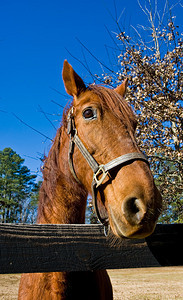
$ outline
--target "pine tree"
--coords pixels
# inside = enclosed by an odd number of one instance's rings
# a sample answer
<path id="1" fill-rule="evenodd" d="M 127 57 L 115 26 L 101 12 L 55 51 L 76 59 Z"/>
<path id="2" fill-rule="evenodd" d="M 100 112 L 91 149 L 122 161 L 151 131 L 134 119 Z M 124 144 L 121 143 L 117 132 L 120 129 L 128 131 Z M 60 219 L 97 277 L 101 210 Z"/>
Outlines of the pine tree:
<path id="1" fill-rule="evenodd" d="M 5 223 L 21 222 L 23 219 L 23 215 L 28 199 L 32 196 L 33 191 L 36 187 L 35 179 L 37 175 L 31 175 L 30 171 L 24 164 L 23 166 L 24 160 L 17 153 L 10 148 L 6 148 L 2 151 L 0 151 L 0 222 Z"/>

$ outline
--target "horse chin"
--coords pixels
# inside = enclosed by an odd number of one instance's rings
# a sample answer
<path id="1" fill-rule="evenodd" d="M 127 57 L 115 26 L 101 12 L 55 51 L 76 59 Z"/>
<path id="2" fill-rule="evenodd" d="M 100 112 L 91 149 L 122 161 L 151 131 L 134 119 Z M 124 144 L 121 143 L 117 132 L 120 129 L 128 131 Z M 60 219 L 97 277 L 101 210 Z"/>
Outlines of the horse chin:
<path id="1" fill-rule="evenodd" d="M 148 231 L 143 229 L 143 226 L 136 228 L 134 230 L 134 228 L 130 230 L 123 227 L 124 228 L 115 227 L 115 229 L 112 228 L 113 232 L 117 237 L 121 238 L 138 239 L 143 239 L 147 237 L 152 234 L 155 228 L 155 226 L 154 225 L 153 229 L 149 230 Z"/>
<path id="2" fill-rule="evenodd" d="M 124 221 L 117 217 L 115 215 L 112 211 L 111 209 L 110 212 L 110 225 L 112 230 L 114 234 L 115 235 L 120 238 L 142 239 L 143 239 L 152 234 L 154 231 L 156 224 L 156 222 L 145 222 L 144 224 L 140 224 L 133 226 Z"/>

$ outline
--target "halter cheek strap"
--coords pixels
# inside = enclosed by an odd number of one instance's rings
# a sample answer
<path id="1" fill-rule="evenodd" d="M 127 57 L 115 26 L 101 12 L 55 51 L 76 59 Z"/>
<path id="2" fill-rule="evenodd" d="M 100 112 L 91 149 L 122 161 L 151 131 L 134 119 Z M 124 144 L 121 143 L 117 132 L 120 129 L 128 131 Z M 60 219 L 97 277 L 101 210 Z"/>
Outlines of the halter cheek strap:
<path id="1" fill-rule="evenodd" d="M 86 160 L 93 171 L 93 178 L 91 186 L 92 192 L 92 197 L 94 209 L 99 220 L 104 226 L 104 233 L 107 228 L 109 223 L 108 216 L 102 217 L 98 207 L 97 198 L 97 192 L 99 187 L 103 182 L 107 175 L 109 175 L 109 171 L 119 166 L 123 166 L 126 162 L 130 163 L 136 160 L 140 160 L 145 161 L 147 164 L 148 162 L 147 158 L 141 153 L 136 152 L 127 154 L 120 156 L 104 165 L 103 164 L 99 165 L 92 155 L 88 151 L 78 136 L 77 131 L 75 125 L 73 111 L 73 106 L 68 114 L 68 126 L 67 131 L 70 138 L 69 153 L 68 160 L 71 172 L 77 182 L 81 183 L 77 177 L 74 169 L 73 160 L 74 146 L 76 145 Z"/>

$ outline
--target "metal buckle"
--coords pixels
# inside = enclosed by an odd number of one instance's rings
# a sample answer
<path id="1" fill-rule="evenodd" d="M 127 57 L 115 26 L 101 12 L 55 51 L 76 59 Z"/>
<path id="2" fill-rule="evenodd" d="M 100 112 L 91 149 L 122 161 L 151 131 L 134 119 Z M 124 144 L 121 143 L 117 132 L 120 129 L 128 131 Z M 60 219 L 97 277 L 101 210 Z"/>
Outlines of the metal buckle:
<path id="1" fill-rule="evenodd" d="M 105 165 L 100 165 L 98 169 L 94 174 L 93 176 L 93 180 L 94 180 L 96 184 L 96 188 L 101 185 L 103 181 L 106 177 L 108 174 L 109 173 L 105 171 L 104 166 Z M 97 178 L 99 175 L 103 176 L 99 179 Z"/>
<path id="2" fill-rule="evenodd" d="M 70 135 L 70 139 L 72 135 L 73 137 L 75 133 L 76 135 L 77 133 L 77 131 L 75 127 L 74 118 L 73 114 L 74 112 L 74 107 L 72 107 L 69 111 L 67 118 L 67 134 Z"/>

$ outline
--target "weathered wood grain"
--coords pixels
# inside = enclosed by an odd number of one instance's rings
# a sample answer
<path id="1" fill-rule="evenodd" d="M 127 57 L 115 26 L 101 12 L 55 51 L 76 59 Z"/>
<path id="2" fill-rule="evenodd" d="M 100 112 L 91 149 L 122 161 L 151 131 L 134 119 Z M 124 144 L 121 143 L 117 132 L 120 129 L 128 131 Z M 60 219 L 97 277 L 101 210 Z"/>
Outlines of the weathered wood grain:
<path id="1" fill-rule="evenodd" d="M 163 265 L 183 265 L 182 252 L 183 254 L 183 224 L 171 225 L 158 225 L 153 235 L 145 240 L 116 239 L 111 233 L 107 239 L 103 233 L 103 225 L 52 225 L 24 225 L 2 224 L 0 227 L 0 274 L 11 273 L 48 272 L 51 271 L 81 271 L 103 269 L 114 269 L 142 267 L 153 267 Z"/>

